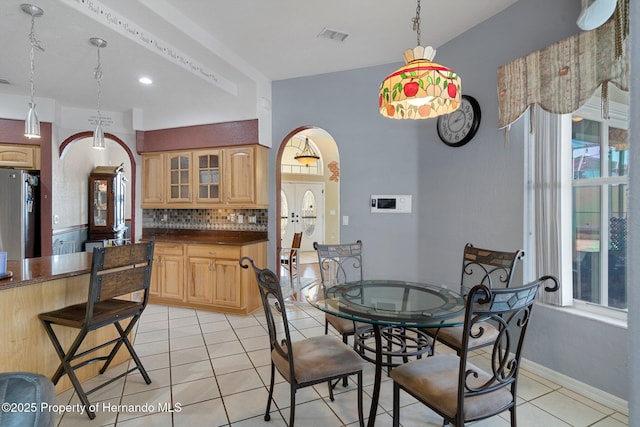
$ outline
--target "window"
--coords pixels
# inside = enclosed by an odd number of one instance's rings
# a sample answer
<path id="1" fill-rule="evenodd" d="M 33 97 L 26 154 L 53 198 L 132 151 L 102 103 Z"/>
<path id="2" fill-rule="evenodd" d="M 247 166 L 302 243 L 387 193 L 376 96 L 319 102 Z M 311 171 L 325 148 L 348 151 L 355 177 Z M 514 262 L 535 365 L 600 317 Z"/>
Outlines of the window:
<path id="1" fill-rule="evenodd" d="M 623 114 L 612 114 L 609 120 L 600 119 L 600 109 L 588 104 L 573 115 L 571 128 L 572 170 L 572 243 L 573 296 L 575 300 L 621 309 L 627 309 L 626 282 L 626 245 L 628 206 L 628 136 L 626 118 Z"/>
<path id="2" fill-rule="evenodd" d="M 285 192 L 281 189 L 281 216 L 280 220 L 281 220 L 280 228 L 283 234 L 281 237 L 284 238 L 285 231 L 287 227 L 289 219 L 289 213 L 288 200 Z"/>
<path id="3" fill-rule="evenodd" d="M 534 128 L 527 139 L 529 145 L 526 151 L 527 176 L 526 219 L 526 246 L 527 258 L 525 276 L 531 278 L 544 274 L 553 274 L 559 276 L 562 286 L 561 291 L 553 294 L 543 294 L 540 299 L 551 304 L 570 306 L 615 320 L 626 320 L 627 304 L 626 274 L 627 266 L 627 227 L 629 182 L 628 102 L 609 102 L 610 119 L 602 119 L 600 97 L 594 97 L 572 115 L 556 115 L 545 112 L 536 106 L 530 126 Z"/>

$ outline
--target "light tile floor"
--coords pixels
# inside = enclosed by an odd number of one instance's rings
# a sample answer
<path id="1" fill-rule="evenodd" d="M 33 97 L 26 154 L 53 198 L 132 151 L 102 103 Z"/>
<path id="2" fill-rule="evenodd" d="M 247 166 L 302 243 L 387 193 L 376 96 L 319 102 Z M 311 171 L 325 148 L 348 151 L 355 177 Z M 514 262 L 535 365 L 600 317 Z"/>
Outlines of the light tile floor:
<path id="1" fill-rule="evenodd" d="M 152 380 L 151 385 L 146 385 L 139 373 L 133 373 L 90 395 L 91 403 L 97 406 L 97 417 L 94 421 L 72 409 L 57 416 L 57 426 L 190 426 L 277 427 L 286 426 L 289 414 L 289 388 L 280 377 L 275 389 L 270 422 L 264 422 L 263 415 L 267 401 L 270 366 L 268 335 L 264 326 L 264 313 L 260 310 L 249 316 L 237 316 L 183 308 L 149 305 L 142 317 L 135 336 L 135 347 Z M 521 427 L 538 426 L 581 426 L 614 427 L 628 425 L 627 417 L 527 371 L 522 371 L 519 380 L 518 422 Z M 296 396 L 296 425 L 303 427 L 357 426 L 356 394 L 353 377 L 347 389 L 337 386 L 335 402 L 330 402 L 325 384 L 299 390 Z M 324 314 L 311 307 L 299 304 L 287 306 L 294 339 L 324 334 Z M 428 409 L 405 395 L 402 402 L 401 423 L 403 427 L 442 425 L 442 420 Z M 381 426 L 391 426 L 392 394 L 391 380 L 384 378 L 376 423 Z M 373 365 L 368 365 L 365 370 L 364 387 L 365 412 L 368 413 L 373 384 Z M 58 405 L 75 405 L 80 401 L 72 389 L 58 395 Z M 479 426 L 508 426 L 508 412 L 500 416 L 473 425 Z M 125 363 L 108 370 L 103 376 L 109 377 L 127 369 Z M 486 357 L 480 353 L 474 355 L 474 363 L 486 363 Z M 94 379 L 84 383 L 85 391 L 99 383 Z"/>

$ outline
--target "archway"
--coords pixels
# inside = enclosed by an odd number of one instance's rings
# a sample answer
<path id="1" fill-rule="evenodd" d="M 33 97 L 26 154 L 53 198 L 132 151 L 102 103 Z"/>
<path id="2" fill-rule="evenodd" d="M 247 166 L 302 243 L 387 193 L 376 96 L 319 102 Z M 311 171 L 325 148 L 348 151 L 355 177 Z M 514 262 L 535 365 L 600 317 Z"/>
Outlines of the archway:
<path id="1" fill-rule="evenodd" d="M 129 230 L 132 241 L 135 237 L 136 221 L 135 217 L 136 195 L 136 178 L 137 174 L 135 158 L 133 153 L 126 143 L 115 135 L 107 132 L 105 135 L 105 139 L 107 142 L 112 141 L 124 150 L 129 160 L 130 180 L 129 190 L 130 198 L 130 230 Z M 70 136 L 61 143 L 59 149 L 59 158 L 62 158 L 65 152 L 76 142 L 93 136 L 93 131 L 83 131 Z"/>
<path id="2" fill-rule="evenodd" d="M 339 168 L 339 154 L 336 142 L 326 130 L 312 126 L 301 126 L 288 133 L 280 143 L 276 159 L 276 228 L 277 258 L 276 265 L 280 265 L 281 249 L 291 247 L 292 231 L 290 215 L 294 212 L 296 231 L 303 231 L 302 254 L 311 255 L 313 241 L 324 243 L 336 243 L 340 241 L 339 212 L 340 191 Z M 320 157 L 318 163 L 307 167 L 292 160 L 295 154 L 301 151 L 301 146 L 307 138 L 312 147 Z M 304 203 L 304 214 L 299 214 L 291 205 L 295 203 L 282 195 L 293 186 L 298 187 L 298 199 Z M 322 189 L 322 201 L 318 199 L 318 191 L 313 188 Z M 311 212 L 308 208 L 317 208 L 321 210 Z M 285 229 L 290 232 L 285 234 Z M 302 187 L 296 185 L 302 183 Z M 285 213 L 283 207 L 287 207 Z"/>

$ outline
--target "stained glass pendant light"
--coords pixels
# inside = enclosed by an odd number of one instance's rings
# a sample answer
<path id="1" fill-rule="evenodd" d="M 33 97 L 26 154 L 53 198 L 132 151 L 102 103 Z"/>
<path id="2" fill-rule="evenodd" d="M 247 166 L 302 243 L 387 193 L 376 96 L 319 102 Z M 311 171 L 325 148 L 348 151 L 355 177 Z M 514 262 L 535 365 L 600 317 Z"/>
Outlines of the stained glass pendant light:
<path id="1" fill-rule="evenodd" d="M 21 4 L 21 10 L 31 16 L 31 27 L 29 36 L 30 44 L 30 99 L 29 108 L 25 122 L 25 130 L 24 135 L 28 138 L 40 138 L 40 123 L 36 111 L 36 105 L 34 101 L 35 85 L 35 50 L 45 51 L 44 50 L 35 36 L 35 18 L 43 15 L 43 10 L 36 6 L 29 4 Z"/>
<path id="2" fill-rule="evenodd" d="M 101 95 L 101 81 L 103 73 L 102 72 L 100 56 L 100 49 L 107 46 L 107 41 L 100 38 L 90 38 L 90 43 L 97 47 L 97 65 L 94 71 L 94 76 L 97 86 L 97 124 L 93 136 L 93 148 L 100 149 L 105 149 L 105 144 L 104 133 L 102 127 L 102 120 L 100 107 Z"/>
<path id="3" fill-rule="evenodd" d="M 459 107 L 461 99 L 461 79 L 453 70 L 432 61 L 437 51 L 430 46 L 424 47 L 420 45 L 420 0 L 417 0 L 416 17 L 412 19 L 413 29 L 417 34 L 417 47 L 404 51 L 404 57 L 406 64 L 385 78 L 380 87 L 379 96 L 379 111 L 383 116 L 396 119 L 423 119 L 435 117 L 453 112 Z"/>
<path id="4" fill-rule="evenodd" d="M 309 144 L 309 138 L 305 138 L 305 144 L 302 151 L 293 157 L 300 163 L 308 166 L 312 164 L 315 164 L 320 157 L 316 154 Z"/>

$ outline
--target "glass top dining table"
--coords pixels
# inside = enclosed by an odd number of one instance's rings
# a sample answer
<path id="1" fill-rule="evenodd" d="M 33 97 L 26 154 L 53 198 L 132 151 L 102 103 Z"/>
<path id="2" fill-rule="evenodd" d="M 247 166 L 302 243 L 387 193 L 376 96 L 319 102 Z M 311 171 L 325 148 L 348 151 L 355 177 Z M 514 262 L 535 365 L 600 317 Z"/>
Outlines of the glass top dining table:
<path id="1" fill-rule="evenodd" d="M 460 322 L 450 320 L 463 312 L 465 308 L 465 301 L 460 294 L 444 287 L 431 284 L 386 279 L 384 280 L 369 280 L 345 283 L 324 289 L 320 282 L 304 289 L 304 295 L 309 304 L 327 313 L 361 322 L 381 325 L 414 327 L 431 327 L 458 326 Z"/>
<path id="2" fill-rule="evenodd" d="M 462 325 L 460 318 L 465 308 L 465 300 L 461 295 L 443 286 L 397 280 L 377 280 L 349 282 L 326 288 L 320 282 L 303 289 L 303 294 L 310 305 L 326 313 L 371 325 L 375 340 L 375 371 L 374 386 L 368 426 L 374 426 L 380 390 L 382 368 L 383 364 L 381 330 L 388 327 L 415 328 L 434 328 L 458 326 Z"/>

